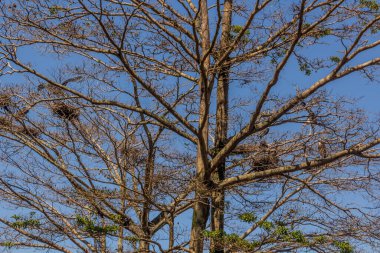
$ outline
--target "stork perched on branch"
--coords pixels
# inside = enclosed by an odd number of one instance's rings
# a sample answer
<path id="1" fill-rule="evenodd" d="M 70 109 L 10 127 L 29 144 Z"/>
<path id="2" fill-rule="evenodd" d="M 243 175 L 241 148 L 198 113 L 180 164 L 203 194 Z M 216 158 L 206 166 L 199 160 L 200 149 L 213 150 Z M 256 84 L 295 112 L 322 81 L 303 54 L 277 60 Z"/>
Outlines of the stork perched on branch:
<path id="1" fill-rule="evenodd" d="M 327 152 L 326 145 L 324 141 L 320 140 L 319 142 L 318 140 L 318 150 L 319 154 L 322 158 L 326 158 L 327 156 Z"/>

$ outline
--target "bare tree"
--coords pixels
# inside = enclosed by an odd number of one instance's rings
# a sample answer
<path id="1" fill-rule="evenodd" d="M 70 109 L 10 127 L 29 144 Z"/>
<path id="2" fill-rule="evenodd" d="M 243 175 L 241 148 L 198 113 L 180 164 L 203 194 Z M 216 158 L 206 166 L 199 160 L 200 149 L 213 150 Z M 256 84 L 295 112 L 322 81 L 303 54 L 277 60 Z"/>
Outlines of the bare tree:
<path id="1" fill-rule="evenodd" d="M 1 154 L 0 195 L 3 212 L 0 217 L 0 245 L 6 249 L 32 248 L 44 251 L 77 252 L 227 252 L 340 252 L 369 251 L 380 246 L 378 191 L 380 175 L 377 170 L 380 154 L 379 120 L 358 107 L 355 99 L 343 97 L 334 92 L 335 85 L 351 76 L 358 78 L 359 82 L 375 81 L 380 60 L 378 34 L 380 27 L 379 4 L 374 0 L 306 0 L 290 1 L 268 0 L 245 1 L 81 0 L 5 0 L 0 3 L 0 63 L 1 71 L 0 118 Z"/>

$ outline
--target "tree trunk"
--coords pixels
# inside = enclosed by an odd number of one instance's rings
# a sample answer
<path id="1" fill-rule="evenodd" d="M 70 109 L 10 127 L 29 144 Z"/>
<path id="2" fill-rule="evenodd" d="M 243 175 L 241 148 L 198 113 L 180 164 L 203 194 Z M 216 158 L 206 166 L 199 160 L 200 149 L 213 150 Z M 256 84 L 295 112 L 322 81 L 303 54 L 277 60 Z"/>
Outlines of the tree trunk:
<path id="1" fill-rule="evenodd" d="M 139 244 L 139 252 L 144 253 L 148 253 L 149 251 L 149 243 L 147 241 L 141 240 Z"/>
<path id="2" fill-rule="evenodd" d="M 146 165 L 145 174 L 144 179 L 145 177 L 144 188 L 144 194 L 147 199 L 148 197 L 149 199 L 152 194 L 152 182 L 154 174 L 154 162 L 155 156 L 153 144 L 150 137 L 149 135 L 149 152 Z M 144 202 L 143 206 L 143 210 L 141 220 L 142 228 L 144 235 L 144 239 L 145 239 L 149 240 L 151 237 L 151 233 L 149 225 L 149 215 L 151 210 L 151 206 L 148 200 L 146 199 Z M 149 252 L 149 242 L 147 241 L 141 241 L 140 245 L 139 252 Z"/>
<path id="3" fill-rule="evenodd" d="M 210 93 L 211 92 L 208 81 L 208 74 L 210 62 L 210 56 L 205 54 L 207 53 L 210 47 L 210 39 L 207 0 L 199 0 L 200 18 L 200 32 L 202 52 L 202 59 L 200 59 L 200 79 L 199 83 L 200 93 L 199 123 L 198 132 L 197 154 L 196 169 L 195 204 L 194 202 L 190 246 L 190 251 L 196 253 L 203 253 L 204 244 L 203 231 L 205 230 L 209 214 L 210 203 L 209 202 L 209 183 L 211 180 L 211 175 L 208 164 L 208 132 L 209 124 L 208 125 Z"/>
<path id="4" fill-rule="evenodd" d="M 223 64 L 218 78 L 217 89 L 217 101 L 216 124 L 215 142 L 216 152 L 223 148 L 227 140 L 228 122 L 228 100 L 229 76 L 230 66 Z M 223 233 L 224 231 L 224 219 L 225 197 L 224 190 L 216 189 L 215 190 L 212 195 L 211 222 L 211 230 Z M 232 14 L 232 0 L 226 0 L 224 3 L 224 10 L 222 24 L 222 33 L 220 47 L 220 52 L 224 52 L 225 48 L 229 45 L 230 39 L 231 22 Z M 223 180 L 225 176 L 226 159 L 223 159 L 218 167 L 216 172 L 212 175 L 213 180 L 216 182 Z M 216 253 L 220 253 L 224 252 L 224 248 L 219 239 L 211 239 L 211 245 L 210 252 Z"/>
<path id="5" fill-rule="evenodd" d="M 205 230 L 207 222 L 209 215 L 209 210 L 210 206 L 209 201 L 209 189 L 210 175 L 208 165 L 208 157 L 207 159 L 208 152 L 207 150 L 208 146 L 208 122 L 202 122 L 206 113 L 206 103 L 205 99 L 202 99 L 200 114 L 201 127 L 203 124 L 203 128 L 199 130 L 201 133 L 198 140 L 197 161 L 196 185 L 195 186 L 195 201 L 193 209 L 192 227 L 191 231 L 190 248 L 191 252 L 198 253 L 202 253 L 204 245 L 203 232 Z"/>
<path id="6" fill-rule="evenodd" d="M 210 176 L 208 164 L 208 131 L 207 102 L 206 95 L 203 95 L 201 99 L 200 112 L 200 125 L 198 141 L 196 167 L 197 171 L 196 175 L 195 196 L 195 201 L 193 209 L 192 227 L 191 232 L 190 246 L 190 250 L 195 253 L 202 253 L 204 245 L 203 232 L 205 230 L 207 222 L 209 215 L 209 210 L 210 206 L 209 201 L 209 188 Z"/>

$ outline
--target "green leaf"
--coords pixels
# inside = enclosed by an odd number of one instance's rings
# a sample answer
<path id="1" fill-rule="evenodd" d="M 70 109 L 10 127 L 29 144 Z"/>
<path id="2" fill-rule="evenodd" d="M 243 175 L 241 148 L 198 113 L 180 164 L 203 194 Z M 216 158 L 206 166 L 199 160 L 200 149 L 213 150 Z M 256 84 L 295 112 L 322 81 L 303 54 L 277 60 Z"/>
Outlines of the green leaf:
<path id="1" fill-rule="evenodd" d="M 119 227 L 116 225 L 104 225 L 100 226 L 98 225 L 92 220 L 89 217 L 77 215 L 76 217 L 76 221 L 79 227 L 80 227 L 85 231 L 91 234 L 105 234 L 115 232 L 117 231 Z"/>
<path id="2" fill-rule="evenodd" d="M 57 12 L 63 7 L 56 5 L 54 5 L 50 7 L 49 10 L 49 11 L 51 15 L 55 15 L 59 13 Z"/>
<path id="3" fill-rule="evenodd" d="M 259 227 L 267 231 L 270 231 L 274 226 L 272 222 L 266 221 L 261 221 L 263 222 L 259 222 Z"/>
<path id="4" fill-rule="evenodd" d="M 330 59 L 332 62 L 339 63 L 340 62 L 340 58 L 336 56 L 331 56 Z"/>
<path id="5" fill-rule="evenodd" d="M 308 64 L 306 63 L 299 63 L 300 72 L 301 71 L 305 73 L 305 75 L 310 76 L 311 74 L 311 70 Z"/>
<path id="6" fill-rule="evenodd" d="M 9 248 L 13 247 L 18 244 L 15 243 L 10 241 L 7 241 L 5 242 L 0 243 L 0 247 L 1 246 Z"/>
<path id="7" fill-rule="evenodd" d="M 353 248 L 350 244 L 349 242 L 340 241 L 336 241 L 332 244 L 341 251 L 339 252 L 342 253 L 352 253 L 354 252 Z"/>
<path id="8" fill-rule="evenodd" d="M 307 242 L 307 240 L 303 233 L 299 230 L 296 230 L 291 232 L 291 236 L 295 241 L 299 243 L 306 244 Z"/>
<path id="9" fill-rule="evenodd" d="M 274 232 L 276 235 L 281 236 L 288 235 L 289 231 L 289 229 L 287 227 L 283 226 L 278 226 Z"/>
<path id="10" fill-rule="evenodd" d="M 252 213 L 244 213 L 240 215 L 239 214 L 239 219 L 243 221 L 244 222 L 251 223 L 256 221 L 257 219 L 257 217 Z"/>
<path id="11" fill-rule="evenodd" d="M 240 33 L 242 31 L 243 27 L 240 25 L 232 25 L 231 28 L 231 32 L 234 33 Z"/>
<path id="12" fill-rule="evenodd" d="M 314 238 L 314 240 L 315 242 L 319 244 L 323 244 L 327 242 L 327 238 L 325 236 L 321 235 L 317 236 Z"/>

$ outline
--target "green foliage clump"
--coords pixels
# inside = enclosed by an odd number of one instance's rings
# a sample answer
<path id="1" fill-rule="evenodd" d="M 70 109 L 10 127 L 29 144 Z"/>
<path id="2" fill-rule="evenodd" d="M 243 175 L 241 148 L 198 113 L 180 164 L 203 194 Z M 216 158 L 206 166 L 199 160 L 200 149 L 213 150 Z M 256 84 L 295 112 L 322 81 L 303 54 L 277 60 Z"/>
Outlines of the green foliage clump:
<path id="1" fill-rule="evenodd" d="M 139 241 L 139 238 L 135 236 L 127 236 L 126 239 L 129 243 L 135 243 Z"/>
<path id="2" fill-rule="evenodd" d="M 257 217 L 252 213 L 244 213 L 240 215 L 239 214 L 239 219 L 243 221 L 244 222 L 251 223 L 256 221 Z"/>
<path id="3" fill-rule="evenodd" d="M 299 63 L 299 67 L 300 71 L 304 72 L 306 74 L 304 75 L 310 76 L 311 74 L 311 70 L 308 64 L 304 62 L 303 63 Z"/>
<path id="4" fill-rule="evenodd" d="M 114 225 L 106 225 L 102 226 L 96 225 L 96 223 L 88 217 L 84 216 L 77 215 L 76 217 L 76 221 L 79 227 L 80 227 L 85 231 L 91 234 L 105 234 L 115 232 L 118 230 L 118 226 Z"/>
<path id="5" fill-rule="evenodd" d="M 319 39 L 327 36 L 332 34 L 332 30 L 328 28 L 321 28 L 312 35 L 314 38 Z"/>
<path id="6" fill-rule="evenodd" d="M 318 244 L 323 244 L 327 242 L 327 238 L 325 236 L 321 235 L 314 237 L 314 241 Z"/>
<path id="7" fill-rule="evenodd" d="M 339 63 L 340 62 L 340 58 L 336 56 L 332 56 L 331 55 L 330 60 L 335 63 Z"/>
<path id="8" fill-rule="evenodd" d="M 287 227 L 280 225 L 281 226 L 277 226 L 275 229 L 274 234 L 280 236 L 285 236 L 289 234 L 289 229 Z"/>
<path id="9" fill-rule="evenodd" d="M 361 7 L 365 7 L 373 11 L 378 11 L 380 9 L 380 5 L 378 4 L 376 0 L 360 0 L 360 5 Z"/>
<path id="10" fill-rule="evenodd" d="M 243 239 L 241 239 L 236 233 L 228 234 L 222 231 L 210 231 L 206 230 L 202 232 L 205 238 L 210 238 L 218 241 L 231 248 L 237 248 L 241 250 L 248 251 L 253 251 L 259 244 L 259 242 L 255 241 L 250 241 Z"/>
<path id="11" fill-rule="evenodd" d="M 49 10 L 50 14 L 53 15 L 57 15 L 59 11 L 61 11 L 65 9 L 61 6 L 57 5 L 54 5 L 50 7 Z"/>
<path id="12" fill-rule="evenodd" d="M 120 215 L 116 214 L 111 214 L 110 216 L 111 220 L 117 223 L 120 223 L 123 219 L 124 218 Z"/>
<path id="13" fill-rule="evenodd" d="M 12 227 L 20 229 L 30 229 L 39 228 L 40 226 L 40 222 L 39 220 L 34 218 L 35 212 L 31 212 L 29 216 L 30 217 L 23 217 L 19 215 L 14 215 L 10 217 L 16 221 L 12 222 Z"/>
<path id="14" fill-rule="evenodd" d="M 212 231 L 204 230 L 203 233 L 204 237 L 209 238 L 214 238 L 212 239 L 221 238 L 225 235 L 226 235 L 225 232 L 217 230 L 218 231 Z"/>
<path id="15" fill-rule="evenodd" d="M 268 232 L 271 231 L 274 226 L 275 225 L 271 222 L 267 221 L 260 221 L 262 222 L 258 222 L 260 223 L 258 224 L 260 228 L 261 228 Z"/>
<path id="16" fill-rule="evenodd" d="M 307 244 L 309 243 L 307 239 L 303 233 L 299 230 L 295 230 L 291 231 L 289 228 L 284 225 L 280 225 L 276 227 L 273 233 L 276 236 L 280 239 L 284 240 L 284 241 L 301 243 L 302 244 Z"/>
<path id="17" fill-rule="evenodd" d="M 4 242 L 0 243 L 0 246 L 7 247 L 7 248 L 11 248 L 15 246 L 16 245 L 18 245 L 16 243 L 9 241 Z"/>
<path id="18" fill-rule="evenodd" d="M 236 34 L 240 33 L 243 29 L 243 26 L 239 25 L 232 25 L 231 28 L 231 33 Z M 246 30 L 244 34 L 246 35 L 250 35 L 250 31 L 248 30 Z"/>
<path id="19" fill-rule="evenodd" d="M 302 232 L 298 230 L 295 230 L 290 233 L 291 238 L 297 242 L 303 244 L 307 244 L 308 242 L 306 238 Z"/>
<path id="20" fill-rule="evenodd" d="M 244 28 L 240 25 L 232 25 L 231 28 L 231 32 L 233 33 L 237 33 L 242 32 L 240 31 Z"/>
<path id="21" fill-rule="evenodd" d="M 243 30 L 243 26 L 239 25 L 232 25 L 231 27 L 230 34 L 230 38 L 233 39 L 237 37 L 239 33 Z M 250 35 L 250 31 L 248 30 L 246 30 L 241 38 L 241 43 L 246 44 L 250 41 L 249 40 L 248 36 Z"/>
<path id="22" fill-rule="evenodd" d="M 354 252 L 353 248 L 350 244 L 349 242 L 341 241 L 334 241 L 333 245 L 340 250 L 340 253 L 352 253 Z"/>

